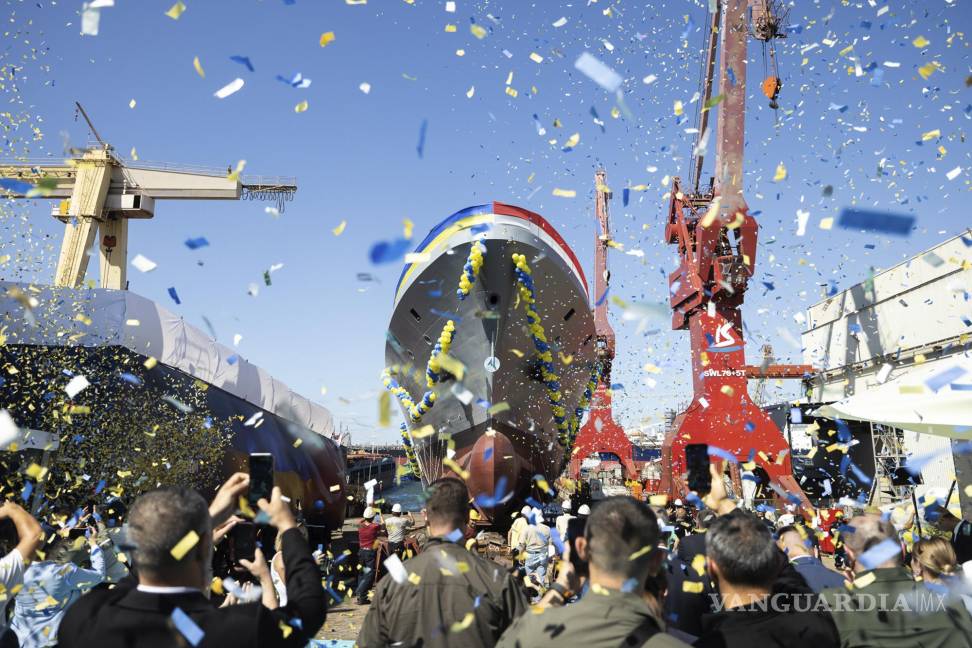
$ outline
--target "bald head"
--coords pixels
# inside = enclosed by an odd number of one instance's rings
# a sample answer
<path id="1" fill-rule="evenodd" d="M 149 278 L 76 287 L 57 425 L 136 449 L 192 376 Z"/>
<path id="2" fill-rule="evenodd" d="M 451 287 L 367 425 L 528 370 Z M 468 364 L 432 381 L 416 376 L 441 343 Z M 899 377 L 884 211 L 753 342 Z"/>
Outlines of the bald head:
<path id="1" fill-rule="evenodd" d="M 843 532 L 842 537 L 846 549 L 855 563 L 855 571 L 864 571 L 864 566 L 858 564 L 858 558 L 872 548 L 889 539 L 895 542 L 899 541 L 897 534 L 891 522 L 883 519 L 878 514 L 863 514 L 851 518 L 848 523 L 850 529 Z M 871 566 L 879 568 L 891 568 L 903 565 L 900 553 L 893 556 L 881 564 Z"/>

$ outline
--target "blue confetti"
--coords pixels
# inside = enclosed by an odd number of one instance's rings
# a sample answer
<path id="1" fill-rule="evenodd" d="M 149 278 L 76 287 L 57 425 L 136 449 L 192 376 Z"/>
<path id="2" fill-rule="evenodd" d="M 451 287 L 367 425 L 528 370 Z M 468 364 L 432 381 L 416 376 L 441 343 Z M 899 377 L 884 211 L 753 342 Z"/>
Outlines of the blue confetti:
<path id="1" fill-rule="evenodd" d="M 9 178 L 0 178 L 0 188 L 16 194 L 26 194 L 34 188 L 32 184 L 25 182 L 16 180 Z"/>
<path id="2" fill-rule="evenodd" d="M 423 158 L 425 145 L 428 122 L 427 118 L 423 120 L 420 126 L 418 143 L 416 148 L 418 156 L 421 160 Z"/>
<path id="3" fill-rule="evenodd" d="M 228 357 L 227 358 L 227 363 L 230 365 L 235 365 L 238 360 L 239 360 L 239 356 L 237 354 L 233 354 Z"/>
<path id="4" fill-rule="evenodd" d="M 24 486 L 21 495 L 22 501 L 27 502 L 30 496 L 33 491 L 34 486 L 33 482 L 27 481 Z"/>
<path id="5" fill-rule="evenodd" d="M 719 457 L 732 463 L 738 463 L 738 459 L 730 452 L 716 446 L 710 445 L 708 447 L 708 455 Z"/>
<path id="6" fill-rule="evenodd" d="M 205 633 L 184 611 L 177 607 L 172 612 L 170 616 L 170 620 L 183 637 L 193 646 L 197 646 L 201 641 Z"/>
<path id="7" fill-rule="evenodd" d="M 463 536 L 462 530 L 455 529 L 445 536 L 445 540 L 453 543 L 457 543 L 462 540 Z"/>
<path id="8" fill-rule="evenodd" d="M 199 237 L 195 238 L 186 239 L 185 244 L 189 249 L 194 250 L 200 248 L 209 246 L 208 240 L 204 237 Z"/>
<path id="9" fill-rule="evenodd" d="M 141 385 L 142 381 L 139 377 L 133 374 L 126 372 L 122 372 L 119 377 L 123 380 L 129 383 L 136 385 Z"/>
<path id="10" fill-rule="evenodd" d="M 610 285 L 608 285 L 605 291 L 596 302 L 595 307 L 600 306 L 604 303 L 608 296 L 610 292 Z"/>
<path id="11" fill-rule="evenodd" d="M 837 225 L 845 229 L 862 230 L 902 236 L 908 236 L 916 220 L 915 216 L 887 213 L 874 211 L 845 208 L 840 214 Z"/>
<path id="12" fill-rule="evenodd" d="M 557 553 L 557 555 L 562 556 L 565 550 L 564 544 L 559 532 L 556 528 L 551 528 L 550 537 L 553 544 Z"/>
<path id="13" fill-rule="evenodd" d="M 626 187 L 623 190 L 622 195 L 623 207 L 627 207 L 629 203 L 630 193 L 630 189 Z"/>
<path id="14" fill-rule="evenodd" d="M 180 300 L 175 287 L 168 287 L 168 293 L 169 295 L 177 305 L 181 304 L 181 300 Z"/>
<path id="15" fill-rule="evenodd" d="M 946 386 L 950 384 L 967 373 L 966 369 L 958 365 L 956 365 L 930 376 L 925 382 L 925 385 L 931 390 L 936 393 Z"/>
<path id="16" fill-rule="evenodd" d="M 369 258 L 372 264 L 380 264 L 393 263 L 404 257 L 411 245 L 411 241 L 408 239 L 401 238 L 391 241 L 379 241 L 372 246 L 369 252 Z"/>
<path id="17" fill-rule="evenodd" d="M 255 72 L 254 67 L 248 57 L 239 55 L 235 55 L 230 57 L 231 61 L 241 64 L 247 67 L 250 72 Z"/>
<path id="18" fill-rule="evenodd" d="M 891 538 L 887 538 L 861 554 L 856 560 L 867 570 L 873 569 L 886 562 L 895 556 L 901 554 L 901 548 L 899 542 Z"/>

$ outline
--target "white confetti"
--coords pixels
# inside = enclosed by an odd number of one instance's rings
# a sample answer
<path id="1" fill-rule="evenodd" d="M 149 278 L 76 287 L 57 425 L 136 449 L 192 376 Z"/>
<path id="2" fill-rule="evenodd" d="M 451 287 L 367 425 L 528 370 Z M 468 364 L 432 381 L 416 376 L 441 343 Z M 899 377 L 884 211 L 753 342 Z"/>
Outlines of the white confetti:
<path id="1" fill-rule="evenodd" d="M 563 26 L 567 24 L 568 21 L 566 17 L 562 17 L 553 23 L 554 27 L 558 28 Z"/>
<path id="2" fill-rule="evenodd" d="M 365 94 L 369 94 L 371 89 L 371 84 L 366 82 L 364 82 L 359 85 L 359 90 Z"/>
<path id="3" fill-rule="evenodd" d="M 962 167 L 958 166 L 960 167 L 956 167 L 947 173 L 946 176 L 949 181 L 952 181 L 962 173 Z"/>
<path id="4" fill-rule="evenodd" d="M 131 261 L 131 265 L 141 272 L 146 273 L 151 271 L 157 268 L 157 264 L 141 254 L 137 254 Z"/>
<path id="5" fill-rule="evenodd" d="M 223 87 L 213 94 L 218 98 L 223 99 L 239 91 L 245 84 L 244 80 L 240 78 L 236 78 L 236 79 Z"/>
<path id="6" fill-rule="evenodd" d="M 19 429 L 7 410 L 0 408 L 0 449 L 4 448 L 14 441 L 19 437 Z"/>
<path id="7" fill-rule="evenodd" d="M 609 92 L 614 92 L 618 90 L 623 82 L 623 78 L 615 71 L 588 52 L 583 52 L 575 63 L 575 68 L 580 71 L 593 81 Z"/>
<path id="8" fill-rule="evenodd" d="M 398 556 L 394 554 L 390 555 L 384 559 L 383 564 L 391 578 L 397 583 L 402 584 L 408 581 L 408 573 L 406 569 Z"/>
<path id="9" fill-rule="evenodd" d="M 91 385 L 84 375 L 79 375 L 72 378 L 64 388 L 64 390 L 70 399 L 74 399 L 76 395 Z"/>

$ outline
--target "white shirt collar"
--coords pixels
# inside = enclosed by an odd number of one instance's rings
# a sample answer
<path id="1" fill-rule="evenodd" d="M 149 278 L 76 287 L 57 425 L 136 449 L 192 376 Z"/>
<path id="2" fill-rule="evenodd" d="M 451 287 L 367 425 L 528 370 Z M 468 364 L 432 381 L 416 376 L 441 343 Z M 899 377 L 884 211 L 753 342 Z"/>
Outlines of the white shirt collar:
<path id="1" fill-rule="evenodd" d="M 202 593 L 198 588 L 196 588 L 181 586 L 153 586 L 138 584 L 137 590 L 144 593 L 170 595 L 174 594 L 195 593 Z"/>

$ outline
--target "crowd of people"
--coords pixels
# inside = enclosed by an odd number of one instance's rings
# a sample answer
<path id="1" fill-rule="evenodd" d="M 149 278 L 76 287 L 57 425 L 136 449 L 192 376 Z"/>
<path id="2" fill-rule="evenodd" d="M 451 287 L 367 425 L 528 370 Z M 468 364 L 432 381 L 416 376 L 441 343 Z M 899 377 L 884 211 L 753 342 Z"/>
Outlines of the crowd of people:
<path id="1" fill-rule="evenodd" d="M 717 466 L 712 467 L 712 490 L 693 506 L 679 499 L 662 508 L 630 496 L 615 496 L 575 508 L 566 500 L 549 522 L 538 506 L 524 506 L 506 535 L 513 565 L 482 555 L 470 525 L 470 495 L 460 479 L 442 478 L 428 486 L 422 524 L 396 504 L 387 514 L 371 505 L 359 524 L 356 579 L 340 596 L 368 606 L 356 643 L 359 647 L 390 646 L 615 647 L 622 646 L 785 647 L 972 647 L 972 592 L 961 565 L 971 559 L 972 526 L 937 503 L 922 508 L 925 534 L 914 534 L 915 517 L 897 523 L 886 513 L 860 509 L 835 518 L 827 531 L 794 510 L 744 510 L 728 495 Z M 225 646 L 305 646 L 323 626 L 334 591 L 322 577 L 322 550 L 312 551 L 306 533 L 278 488 L 252 512 L 273 534 L 275 552 L 268 561 L 261 546 L 224 576 L 214 549 L 245 522 L 238 508 L 249 487 L 249 476 L 240 472 L 227 481 L 209 504 L 189 488 L 167 487 L 143 493 L 127 511 L 90 508 L 66 514 L 58 527 L 44 527 L 15 502 L 4 502 L 0 514 L 16 531 L 16 543 L 0 560 L 0 647 Z M 820 548 L 841 554 L 841 569 Z M 424 540 L 419 547 L 409 535 L 421 527 Z"/>

